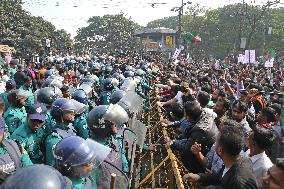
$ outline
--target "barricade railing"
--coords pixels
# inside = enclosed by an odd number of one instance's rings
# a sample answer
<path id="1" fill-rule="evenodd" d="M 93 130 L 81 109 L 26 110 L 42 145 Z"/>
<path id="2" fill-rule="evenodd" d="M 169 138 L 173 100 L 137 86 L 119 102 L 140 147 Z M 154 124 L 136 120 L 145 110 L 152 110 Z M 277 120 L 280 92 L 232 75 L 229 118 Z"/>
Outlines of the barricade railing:
<path id="1" fill-rule="evenodd" d="M 164 114 L 163 108 L 161 108 L 156 105 L 158 100 L 157 96 L 159 91 L 155 90 L 148 94 L 149 98 L 146 102 L 146 104 L 149 108 L 148 112 L 144 113 L 143 120 L 146 126 L 148 127 L 146 136 L 145 143 L 150 144 L 154 144 L 157 150 L 153 151 L 144 151 L 136 157 L 136 162 L 135 177 L 135 182 L 132 182 L 132 186 L 131 189 L 142 188 L 153 188 L 157 189 L 161 188 L 176 189 L 199 189 L 200 187 L 192 183 L 183 181 L 182 176 L 188 172 L 171 149 L 165 149 L 164 144 L 164 139 L 168 137 L 172 137 L 172 132 L 169 132 L 169 129 L 165 127 L 162 127 L 162 121 L 167 118 Z"/>

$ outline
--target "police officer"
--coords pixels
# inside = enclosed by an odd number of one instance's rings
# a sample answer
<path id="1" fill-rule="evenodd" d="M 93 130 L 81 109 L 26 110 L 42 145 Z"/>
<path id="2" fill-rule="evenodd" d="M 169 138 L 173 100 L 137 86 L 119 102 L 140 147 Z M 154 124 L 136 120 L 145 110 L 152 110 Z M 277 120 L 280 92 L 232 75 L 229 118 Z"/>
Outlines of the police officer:
<path id="1" fill-rule="evenodd" d="M 33 105 L 35 101 L 35 98 L 33 94 L 33 85 L 32 78 L 28 76 L 27 75 L 24 79 L 24 85 L 21 87 L 19 88 L 25 91 L 29 94 L 29 96 L 26 100 L 25 107 L 27 112 L 29 108 L 29 107 Z"/>
<path id="2" fill-rule="evenodd" d="M 88 112 L 89 112 L 86 108 L 86 111 L 80 114 L 76 114 L 75 116 L 74 127 L 77 133 L 77 135 L 85 139 L 89 138 L 89 129 L 87 124 L 87 120 Z M 72 98 L 77 101 L 88 106 L 89 100 L 88 102 L 88 97 L 85 91 L 80 89 L 78 90 L 77 90 L 73 93 Z"/>
<path id="3" fill-rule="evenodd" d="M 32 163 L 29 157 L 25 151 L 21 149 L 22 153 L 21 152 L 18 146 L 14 141 L 10 140 L 4 139 L 7 129 L 5 126 L 5 121 L 1 116 L 0 118 L 0 171 L 6 173 L 11 174 L 21 167 L 32 165 Z"/>
<path id="4" fill-rule="evenodd" d="M 80 113 L 87 109 L 87 106 L 76 101 L 72 99 L 71 100 L 63 98 L 59 98 L 53 102 L 51 109 L 51 113 L 52 117 L 56 120 L 56 124 L 55 125 L 51 131 L 47 136 L 45 140 L 45 148 L 46 154 L 45 156 L 46 160 L 46 164 L 50 165 L 54 165 L 54 159 L 53 152 L 56 145 L 59 142 L 64 138 L 68 137 L 69 136 L 76 135 L 76 132 L 74 128 L 72 123 L 74 122 L 75 116 L 76 113 Z"/>
<path id="5" fill-rule="evenodd" d="M 91 175 L 94 168 L 95 152 L 96 149 L 91 146 L 87 141 L 82 138 L 78 136 L 71 136 L 61 140 L 56 146 L 54 151 L 55 163 L 55 168 L 61 172 L 65 176 L 69 178 L 72 182 L 72 187 L 75 189 L 97 189 L 96 184 L 95 177 Z"/>
<path id="6" fill-rule="evenodd" d="M 116 166 L 121 170 L 128 171 L 128 163 L 126 159 L 125 153 L 123 151 L 122 142 L 118 142 L 116 136 L 119 128 L 118 127 L 129 120 L 128 114 L 121 106 L 117 105 L 109 104 L 111 105 L 102 105 L 98 106 L 91 110 L 88 116 L 88 125 L 90 129 L 91 138 L 102 144 L 107 146 L 111 148 L 112 150 L 106 161 L 110 162 Z"/>
<path id="7" fill-rule="evenodd" d="M 110 99 L 111 94 L 113 93 L 115 89 L 114 87 L 112 78 L 106 78 L 103 82 L 103 90 L 100 95 L 99 100 L 99 104 L 102 105 L 109 105 L 110 103 L 109 99 Z"/>
<path id="8" fill-rule="evenodd" d="M 52 127 L 55 126 L 56 122 L 55 119 L 52 118 L 50 111 L 52 103 L 58 98 L 60 98 L 63 96 L 61 91 L 59 88 L 55 87 L 44 87 L 39 90 L 36 95 L 37 102 L 42 103 L 46 106 L 47 110 L 46 117 L 44 125 L 45 132 L 47 133 L 52 130 Z"/>
<path id="9" fill-rule="evenodd" d="M 7 97 L 8 99 L 8 101 L 11 105 L 4 114 L 3 117 L 8 127 L 8 131 L 11 135 L 15 130 L 15 129 L 19 127 L 21 125 L 26 121 L 27 114 L 25 109 L 24 107 L 27 97 L 29 97 L 30 94 L 29 94 L 22 90 L 14 90 L 9 93 Z"/>
<path id="10" fill-rule="evenodd" d="M 72 189 L 71 181 L 66 177 L 62 176 L 57 170 L 49 166 L 41 164 L 39 166 L 38 164 L 36 165 L 29 166 L 19 170 L 14 174 L 8 177 L 3 184 L 2 186 L 1 184 L 1 189 Z"/>
<path id="11" fill-rule="evenodd" d="M 5 85 L 6 91 L 0 94 L 0 96 L 2 100 L 3 101 L 5 106 L 5 110 L 7 110 L 11 105 L 8 101 L 7 97 L 9 92 L 16 89 L 16 85 L 15 81 L 11 80 L 8 80 L 6 83 L 6 87 Z"/>
<path id="12" fill-rule="evenodd" d="M 10 79 L 13 80 L 14 79 L 14 75 L 17 71 L 18 60 L 16 59 L 12 59 L 10 62 L 9 73 L 10 71 Z"/>
<path id="13" fill-rule="evenodd" d="M 46 118 L 46 111 L 47 111 L 46 107 L 42 104 L 38 103 L 30 107 L 28 114 L 27 121 L 26 123 L 15 130 L 11 137 L 12 140 L 14 140 L 26 150 L 30 157 L 31 161 L 35 164 L 45 163 L 44 162 L 44 156 L 42 151 L 41 150 L 40 146 L 41 144 L 45 134 L 45 130 L 42 128 L 44 124 L 44 122 Z"/>

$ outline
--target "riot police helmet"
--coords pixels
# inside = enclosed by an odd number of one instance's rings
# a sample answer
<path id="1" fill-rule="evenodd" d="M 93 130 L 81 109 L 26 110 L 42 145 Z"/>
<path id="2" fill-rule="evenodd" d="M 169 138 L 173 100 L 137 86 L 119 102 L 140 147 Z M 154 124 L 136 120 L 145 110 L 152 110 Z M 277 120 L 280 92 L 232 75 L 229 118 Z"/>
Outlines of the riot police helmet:
<path id="1" fill-rule="evenodd" d="M 119 99 L 123 99 L 121 98 L 127 93 L 123 90 L 119 90 L 121 89 L 117 90 L 111 94 L 110 99 L 110 103 L 115 104 L 121 100 Z"/>
<path id="2" fill-rule="evenodd" d="M 55 87 L 46 87 L 39 89 L 39 91 L 38 91 L 36 96 L 38 97 L 36 98 L 38 102 L 45 104 L 47 106 L 51 106 L 54 101 L 58 98 L 61 98 L 63 96 L 61 90 L 59 88 Z"/>
<path id="3" fill-rule="evenodd" d="M 62 175 L 60 172 L 53 168 L 47 165 L 40 164 L 36 164 L 23 168 L 22 168 L 16 171 L 13 175 L 9 176 L 1 186 L 1 189 L 55 189 L 70 189 L 72 188 L 72 184 L 70 180 Z"/>

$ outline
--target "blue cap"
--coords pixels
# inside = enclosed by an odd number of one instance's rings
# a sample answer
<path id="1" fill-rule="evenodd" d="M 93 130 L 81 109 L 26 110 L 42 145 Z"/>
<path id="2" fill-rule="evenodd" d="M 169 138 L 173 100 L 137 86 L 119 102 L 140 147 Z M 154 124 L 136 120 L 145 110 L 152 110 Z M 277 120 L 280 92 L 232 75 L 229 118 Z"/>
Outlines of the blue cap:
<path id="1" fill-rule="evenodd" d="M 5 121 L 3 117 L 0 117 L 0 134 L 1 136 L 4 132 L 6 127 Z"/>
<path id="2" fill-rule="evenodd" d="M 18 65 L 18 60 L 16 59 L 12 59 L 10 62 L 11 65 Z"/>
<path id="3" fill-rule="evenodd" d="M 47 109 L 45 105 L 41 103 L 39 103 L 32 105 L 29 109 L 28 114 L 28 118 L 34 120 L 38 120 L 45 121 Z"/>

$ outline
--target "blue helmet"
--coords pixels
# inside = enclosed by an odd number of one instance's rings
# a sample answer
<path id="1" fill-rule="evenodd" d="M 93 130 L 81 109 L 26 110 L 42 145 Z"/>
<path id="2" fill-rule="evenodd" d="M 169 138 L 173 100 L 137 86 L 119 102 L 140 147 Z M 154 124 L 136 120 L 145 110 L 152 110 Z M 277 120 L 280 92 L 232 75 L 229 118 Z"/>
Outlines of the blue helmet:
<path id="1" fill-rule="evenodd" d="M 117 90 L 111 94 L 110 99 L 110 103 L 115 104 L 120 101 L 120 99 L 127 93 L 123 90 L 119 90 L 121 89 Z"/>
<path id="2" fill-rule="evenodd" d="M 16 171 L 13 175 L 9 176 L 1 186 L 1 189 L 27 189 L 25 188 L 34 189 L 71 189 L 72 185 L 71 181 L 67 178 L 63 176 L 55 169 L 47 165 L 40 164 L 37 164 L 22 168 Z"/>
<path id="3" fill-rule="evenodd" d="M 55 162 L 55 166 L 63 175 L 71 177 L 76 178 L 88 177 L 91 171 L 87 172 L 82 170 L 83 166 L 91 163 L 93 164 L 95 157 L 95 149 L 91 147 L 89 143 L 84 139 L 78 136 L 71 136 L 61 140 L 56 146 L 54 152 Z"/>
<path id="4" fill-rule="evenodd" d="M 42 88 L 38 91 L 36 95 L 37 99 L 38 102 L 43 103 L 47 106 L 51 106 L 54 101 L 58 98 L 62 97 L 63 96 L 61 90 L 59 88 L 55 87 L 46 87 Z"/>
<path id="5" fill-rule="evenodd" d="M 103 86 L 104 90 L 113 90 L 114 88 L 113 82 L 112 78 L 106 78 L 103 82 Z"/>
<path id="6" fill-rule="evenodd" d="M 73 104 L 71 104 L 69 100 L 65 98 L 60 98 L 56 100 L 52 103 L 51 112 L 52 117 L 57 120 L 61 118 L 63 111 L 62 107 L 63 105 L 67 106 L 68 105 L 70 110 L 75 110 L 75 108 Z"/>
<path id="7" fill-rule="evenodd" d="M 45 77 L 46 80 L 49 76 L 53 75 L 53 74 L 52 70 L 46 70 L 44 75 Z"/>
<path id="8" fill-rule="evenodd" d="M 88 97 L 85 91 L 81 89 L 77 89 L 72 95 L 72 98 L 77 101 L 86 105 L 88 105 Z"/>
<path id="9" fill-rule="evenodd" d="M 125 79 L 126 78 L 130 77 L 134 77 L 134 72 L 132 71 L 125 71 L 124 74 Z"/>
<path id="10" fill-rule="evenodd" d="M 77 101 L 72 99 L 71 100 L 69 99 L 63 98 L 59 98 L 53 102 L 51 109 L 51 115 L 54 119 L 59 120 L 65 111 L 72 112 L 73 112 L 76 114 L 80 114 L 87 110 L 88 108 L 88 106 Z"/>

